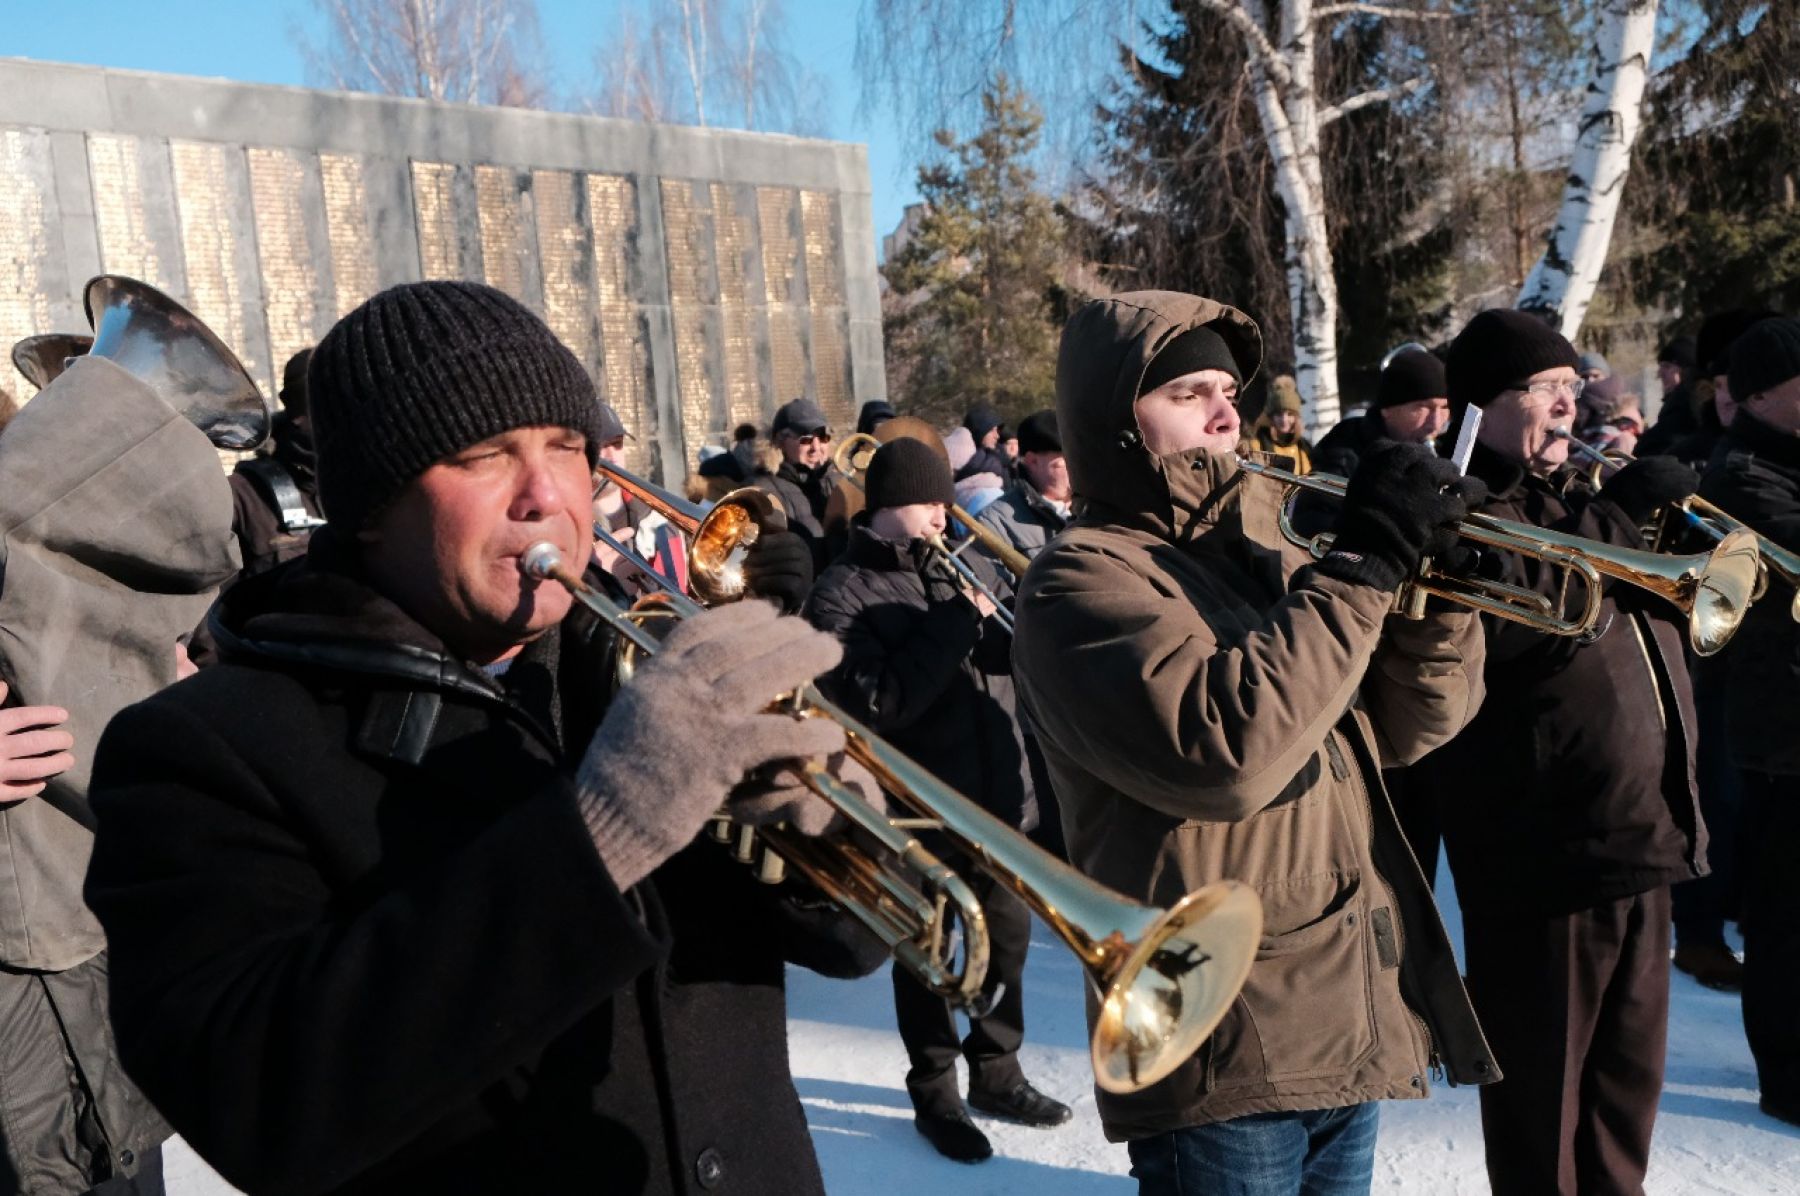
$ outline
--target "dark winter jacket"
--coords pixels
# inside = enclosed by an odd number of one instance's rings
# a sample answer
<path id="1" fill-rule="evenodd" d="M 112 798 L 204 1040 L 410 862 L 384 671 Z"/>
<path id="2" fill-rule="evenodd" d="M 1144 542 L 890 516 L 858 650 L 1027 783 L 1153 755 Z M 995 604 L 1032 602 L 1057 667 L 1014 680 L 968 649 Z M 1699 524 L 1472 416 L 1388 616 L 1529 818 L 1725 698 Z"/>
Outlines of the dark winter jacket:
<path id="1" fill-rule="evenodd" d="M 1011 483 L 999 497 L 987 505 L 976 517 L 978 521 L 1001 535 L 1016 549 L 1028 558 L 1036 555 L 1046 543 L 1067 525 L 1068 519 L 1061 514 L 1024 478 L 1020 477 Z"/>
<path id="2" fill-rule="evenodd" d="M 1601 636 L 1591 644 L 1484 617 L 1488 630 L 1487 701 L 1469 727 L 1416 768 L 1420 784 L 1433 792 L 1459 896 L 1465 907 L 1502 911 L 1567 912 L 1705 873 L 1704 829 L 1695 800 L 1693 695 L 1685 661 L 1685 622 L 1673 606 L 1623 583 L 1606 584 Z M 1581 490 L 1577 471 L 1567 470 L 1542 480 L 1478 444 L 1469 467 L 1491 490 L 1483 513 L 1626 547 L 1642 548 L 1641 530 L 1615 503 Z M 1558 588 L 1555 573 L 1536 561 L 1501 552 L 1494 559 L 1504 581 L 1550 595 Z"/>
<path id="3" fill-rule="evenodd" d="M 310 427 L 304 417 L 296 418 L 284 411 L 276 415 L 275 451 L 266 458 L 256 458 L 240 463 L 229 478 L 233 503 L 233 531 L 243 563 L 243 576 L 253 576 L 304 553 L 311 522 L 320 519 L 323 511 L 318 502 Z M 298 510 L 284 512 L 282 502 L 299 498 Z"/>
<path id="4" fill-rule="evenodd" d="M 1020 696 L 1044 749 L 1074 864 L 1105 885 L 1162 907 L 1214 880 L 1235 879 L 1255 889 L 1264 910 L 1263 937 L 1243 993 L 1197 1055 L 1166 1079 L 1133 1096 L 1098 1095 L 1106 1135 L 1127 1140 L 1249 1115 L 1424 1096 L 1435 1060 L 1457 1084 L 1499 1078 L 1458 975 L 1448 940 L 1381 781 L 1381 765 L 1409 763 L 1459 731 L 1481 701 L 1482 631 L 1472 614 L 1435 612 L 1417 623 L 1389 618 L 1390 594 L 1317 574 L 1275 528 L 1279 488 L 1239 471 L 1235 457 L 1194 450 L 1155 458 L 1134 441 L 1133 396 L 1155 351 L 1190 327 L 1209 326 L 1233 344 L 1248 379 L 1259 355 L 1256 328 L 1238 311 L 1206 299 L 1157 292 L 1121 295 L 1082 309 L 1065 330 L 1058 370 L 1057 414 L 1082 515 L 1035 560 L 1021 585 L 1015 663 Z"/>
<path id="5" fill-rule="evenodd" d="M 1792 619 L 1793 590 L 1779 578 L 1771 575 L 1769 592 L 1751 607 L 1740 628 L 1719 656 L 1704 666 L 1723 668 L 1728 742 L 1733 763 L 1741 768 L 1789 776 L 1800 774 L 1800 625 Z M 1700 495 L 1781 548 L 1800 552 L 1800 438 L 1778 432 L 1745 411 L 1739 411 L 1703 477 Z"/>
<path id="6" fill-rule="evenodd" d="M 815 626 L 840 638 L 845 652 L 839 666 L 818 680 L 826 694 L 940 779 L 1014 827 L 1036 826 L 1037 812 L 1017 722 L 1011 672 L 1011 637 L 994 618 L 985 619 L 948 581 L 921 576 L 922 547 L 880 539 L 861 524 L 853 530 L 849 548 L 817 581 L 803 613 Z M 987 560 L 966 552 L 962 557 L 994 593 L 1010 601 L 1012 588 Z"/>
<path id="7" fill-rule="evenodd" d="M 1320 439 L 1312 453 L 1312 468 L 1316 472 L 1348 478 L 1354 472 L 1361 458 L 1378 440 L 1391 439 L 1380 411 L 1372 409 L 1363 414 L 1343 420 Z"/>
<path id="8" fill-rule="evenodd" d="M 453 658 L 431 635 L 361 581 L 327 530 L 314 537 L 308 557 L 237 585 L 214 615 L 225 662 L 122 713 L 106 732 L 92 795 L 100 826 L 86 893 L 110 937 L 114 1021 L 125 1066 L 186 1138 L 234 1185 L 258 1192 L 819 1192 L 822 1186 L 786 1058 L 784 959 L 839 976 L 868 971 L 882 958 L 870 939 L 796 890 L 763 888 L 712 844 L 700 839 L 626 894 L 615 888 L 578 813 L 569 777 L 602 713 L 607 641 L 581 610 L 519 656 L 500 681 Z"/>
<path id="9" fill-rule="evenodd" d="M 968 461 L 955 472 L 954 478 L 958 481 L 984 473 L 989 473 L 1004 480 L 1012 475 L 1011 465 L 1004 453 L 998 448 L 982 448 L 978 447 Z"/>
<path id="10" fill-rule="evenodd" d="M 758 470 L 753 484 L 778 498 L 785 511 L 789 528 L 806 540 L 814 555 L 815 576 L 822 573 L 843 546 L 843 536 L 836 532 L 829 534 L 826 526 L 828 502 L 841 479 L 835 467 L 828 463 L 815 470 L 807 470 L 784 460 L 776 471 Z"/>
<path id="11" fill-rule="evenodd" d="M 1686 381 L 1664 395 L 1656 421 L 1639 440 L 1635 450 L 1637 456 L 1670 454 L 1679 443 L 1700 430 L 1700 417 L 1696 408 L 1694 383 Z"/>

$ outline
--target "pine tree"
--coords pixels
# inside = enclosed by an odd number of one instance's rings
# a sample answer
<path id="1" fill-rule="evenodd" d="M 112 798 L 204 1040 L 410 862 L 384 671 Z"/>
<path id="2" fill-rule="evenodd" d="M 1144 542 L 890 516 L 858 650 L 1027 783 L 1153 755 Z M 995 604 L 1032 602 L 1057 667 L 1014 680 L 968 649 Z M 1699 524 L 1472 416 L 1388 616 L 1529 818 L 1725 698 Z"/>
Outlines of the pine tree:
<path id="1" fill-rule="evenodd" d="M 882 269 L 890 290 L 886 328 L 890 388 L 906 411 L 941 421 L 954 421 L 978 402 L 993 405 L 1011 420 L 1052 404 L 1065 240 L 1063 222 L 1051 200 L 1039 191 L 1030 161 L 1043 120 L 1029 97 L 1001 75 L 983 95 L 981 127 L 965 141 L 944 130 L 935 135 L 942 156 L 918 171 L 926 213 L 914 236 Z"/>

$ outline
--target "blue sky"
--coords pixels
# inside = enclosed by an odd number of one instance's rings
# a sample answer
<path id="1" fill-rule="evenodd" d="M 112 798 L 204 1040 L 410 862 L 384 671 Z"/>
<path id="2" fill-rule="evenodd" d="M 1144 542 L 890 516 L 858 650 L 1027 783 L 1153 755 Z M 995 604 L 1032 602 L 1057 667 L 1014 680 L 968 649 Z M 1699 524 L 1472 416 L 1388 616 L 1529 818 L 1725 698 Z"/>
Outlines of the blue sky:
<path id="1" fill-rule="evenodd" d="M 0 0 L 0 55 L 16 56 L 274 84 L 307 85 L 305 63 L 291 31 L 317 29 L 315 9 L 305 0 Z M 788 21 L 793 51 L 830 82 L 829 137 L 868 144 L 875 225 L 878 237 L 895 228 L 905 204 L 917 198 L 913 182 L 916 164 L 907 159 L 892 113 L 858 116 L 859 85 L 853 67 L 857 4 L 850 0 L 789 0 Z M 539 0 L 541 23 L 558 93 L 578 90 L 591 68 L 593 50 L 606 30 L 617 29 L 616 7 L 608 0 Z"/>

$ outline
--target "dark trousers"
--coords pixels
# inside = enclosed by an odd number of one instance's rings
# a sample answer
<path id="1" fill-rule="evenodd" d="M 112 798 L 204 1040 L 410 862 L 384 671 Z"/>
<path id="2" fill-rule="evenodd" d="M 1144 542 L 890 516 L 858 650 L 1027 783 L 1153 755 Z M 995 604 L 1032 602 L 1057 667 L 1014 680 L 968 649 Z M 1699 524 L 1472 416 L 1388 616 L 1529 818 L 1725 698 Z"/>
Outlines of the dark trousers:
<path id="1" fill-rule="evenodd" d="M 1016 1057 L 1024 1038 L 1022 976 L 1030 935 L 1030 912 L 1023 903 L 986 874 L 969 868 L 957 867 L 970 884 L 986 912 L 992 952 L 985 985 L 990 992 L 998 982 L 1005 988 L 990 1011 L 982 1017 L 970 1018 L 968 1035 L 959 1037 L 956 1013 L 945 999 L 931 992 L 897 965 L 892 969 L 898 1029 L 911 1061 L 906 1087 L 918 1112 L 947 1113 L 963 1108 L 954 1067 L 959 1056 L 968 1060 L 971 1089 L 999 1093 L 1008 1091 L 1024 1078 Z"/>
<path id="2" fill-rule="evenodd" d="M 1674 886 L 1673 903 L 1676 943 L 1696 946 L 1725 945 L 1724 923 L 1738 917 L 1742 895 L 1736 863 L 1743 789 L 1743 778 L 1728 756 L 1723 669 L 1704 666 L 1694 670 L 1697 723 L 1696 768 L 1701 816 L 1708 830 L 1707 860 L 1710 874 Z"/>
<path id="3" fill-rule="evenodd" d="M 1606 1196 L 1641 1193 L 1663 1076 L 1669 999 L 1670 893 L 1667 886 L 1566 914 L 1464 908 L 1469 991 L 1504 1079 L 1480 1090 L 1487 1169 L 1495 1196 Z"/>
<path id="4" fill-rule="evenodd" d="M 1800 878 L 1795 867 L 1800 858 L 1800 777 L 1746 772 L 1743 849 L 1745 896 L 1742 924 L 1745 948 L 1742 1005 L 1746 1034 L 1755 1061 L 1763 1099 L 1800 1108 Z"/>

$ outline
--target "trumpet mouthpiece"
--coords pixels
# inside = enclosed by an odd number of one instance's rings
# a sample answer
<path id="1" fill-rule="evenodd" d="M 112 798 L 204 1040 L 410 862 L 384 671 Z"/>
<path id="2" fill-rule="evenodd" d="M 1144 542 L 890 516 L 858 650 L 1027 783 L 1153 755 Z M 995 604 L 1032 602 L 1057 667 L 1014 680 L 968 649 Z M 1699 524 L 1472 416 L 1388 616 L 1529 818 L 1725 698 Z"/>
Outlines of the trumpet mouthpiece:
<path id="1" fill-rule="evenodd" d="M 547 541 L 540 541 L 530 546 L 520 555 L 519 564 L 520 571 L 527 576 L 542 580 L 551 579 L 563 563 L 561 552 L 555 545 Z"/>

